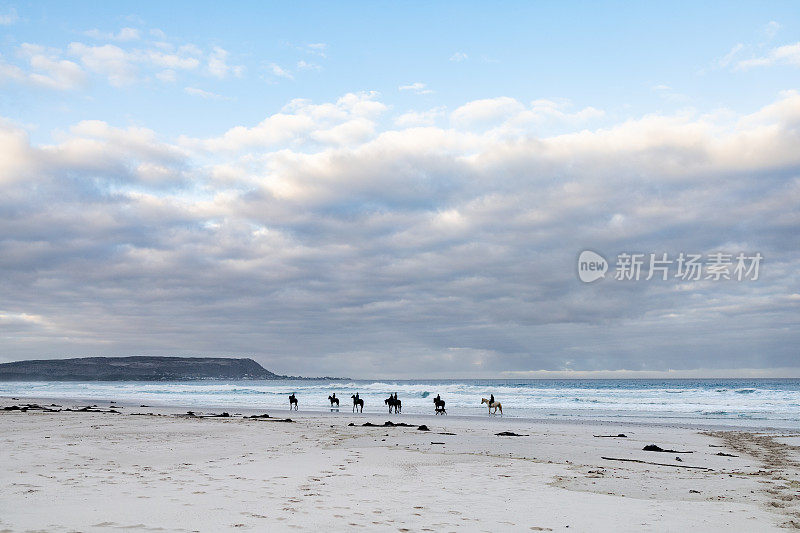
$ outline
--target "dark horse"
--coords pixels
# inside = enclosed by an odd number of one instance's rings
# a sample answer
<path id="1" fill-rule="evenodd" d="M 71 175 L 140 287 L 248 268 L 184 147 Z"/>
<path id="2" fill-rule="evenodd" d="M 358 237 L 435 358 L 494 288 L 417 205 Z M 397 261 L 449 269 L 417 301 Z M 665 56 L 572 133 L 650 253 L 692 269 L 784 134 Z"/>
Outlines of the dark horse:
<path id="1" fill-rule="evenodd" d="M 445 415 L 447 414 L 445 408 L 445 401 L 441 399 L 439 395 L 437 394 L 436 398 L 432 399 L 435 405 L 435 414 L 441 414 Z"/>
<path id="2" fill-rule="evenodd" d="M 294 393 L 293 394 L 289 396 L 290 409 L 291 411 L 294 407 L 294 410 L 298 410 L 298 401 Z"/>
<path id="3" fill-rule="evenodd" d="M 353 400 L 353 412 L 356 412 L 356 408 L 360 408 L 360 412 L 363 412 L 364 400 L 359 398 L 358 398 L 357 394 L 350 396 Z"/>
<path id="4" fill-rule="evenodd" d="M 401 413 L 402 409 L 402 402 L 393 395 L 389 395 L 391 396 L 385 400 L 385 404 L 389 406 L 389 413 L 392 413 L 393 408 L 395 413 Z"/>
<path id="5" fill-rule="evenodd" d="M 336 397 L 334 392 L 333 395 L 329 397 L 330 403 L 332 408 L 333 407 L 335 403 L 336 407 L 339 407 L 339 399 L 337 398 Z"/>

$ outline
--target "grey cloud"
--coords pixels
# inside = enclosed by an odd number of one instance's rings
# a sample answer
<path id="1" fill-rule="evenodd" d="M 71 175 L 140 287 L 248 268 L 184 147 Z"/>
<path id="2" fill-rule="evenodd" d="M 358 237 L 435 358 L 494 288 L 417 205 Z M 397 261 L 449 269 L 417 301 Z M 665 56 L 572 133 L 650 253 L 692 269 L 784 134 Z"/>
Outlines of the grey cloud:
<path id="1" fill-rule="evenodd" d="M 646 117 L 607 129 L 546 138 L 433 128 L 377 132 L 367 140 L 320 146 L 313 136 L 343 122 L 381 112 L 376 97 L 349 96 L 334 105 L 297 102 L 283 111 L 282 121 L 301 114 L 303 127 L 291 134 L 306 142 L 304 150 L 266 144 L 249 153 L 246 148 L 265 134 L 246 127 L 233 137 L 167 143 L 148 130 L 120 130 L 98 122 L 79 125 L 55 146 L 31 146 L 21 132 L 6 126 L 4 194 L 0 200 L 1 330 L 7 338 L 3 358 L 108 354 L 250 354 L 275 371 L 286 373 L 415 376 L 496 375 L 508 371 L 796 367 L 797 347 L 800 182 L 797 128 L 800 96 L 790 93 L 727 130 L 703 117 Z M 586 286 L 576 279 L 577 252 L 589 248 L 613 258 L 618 252 L 761 252 L 767 258 L 758 282 L 601 282 Z M 144 179 L 136 169 L 163 168 L 162 179 Z M 236 149 L 211 156 L 205 150 L 215 142 Z M 273 127 L 269 116 L 259 128 Z"/>

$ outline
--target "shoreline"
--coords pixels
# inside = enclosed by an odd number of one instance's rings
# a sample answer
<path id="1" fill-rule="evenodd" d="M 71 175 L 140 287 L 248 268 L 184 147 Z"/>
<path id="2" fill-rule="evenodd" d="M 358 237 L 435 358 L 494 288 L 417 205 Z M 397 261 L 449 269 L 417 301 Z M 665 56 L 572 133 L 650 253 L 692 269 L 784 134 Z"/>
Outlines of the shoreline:
<path id="1" fill-rule="evenodd" d="M 381 417 L 412 417 L 436 420 L 446 418 L 440 415 L 420 413 L 390 414 L 386 411 L 377 411 L 369 410 L 362 413 L 351 413 L 348 404 L 343 404 L 338 411 L 321 409 L 302 409 L 297 411 L 278 408 L 235 406 L 207 404 L 208 405 L 150 403 L 144 408 L 141 403 L 128 400 L 114 401 L 103 398 L 80 397 L 72 398 L 33 396 L 29 397 L 23 396 L 16 397 L 0 395 L 0 407 L 5 403 L 19 403 L 48 404 L 61 402 L 72 403 L 72 407 L 80 407 L 90 404 L 100 403 L 116 405 L 135 410 L 146 409 L 156 409 L 177 414 L 188 411 L 208 410 L 221 411 L 235 411 L 249 415 L 258 414 L 266 411 L 285 414 L 287 416 L 304 414 L 314 416 L 325 416 L 338 417 L 347 415 Z M 509 423 L 536 424 L 561 424 L 581 426 L 598 424 L 649 427 L 658 427 L 702 431 L 777 433 L 791 434 L 800 433 L 800 429 L 764 425 L 736 426 L 728 424 L 716 424 L 703 420 L 688 422 L 686 418 L 674 419 L 663 418 L 659 419 L 642 420 L 635 416 L 614 418 L 601 416 L 594 418 L 588 416 L 579 418 L 559 417 L 532 417 L 509 415 L 475 415 L 449 414 L 445 417 L 450 420 L 464 420 L 483 421 L 501 420 Z"/>

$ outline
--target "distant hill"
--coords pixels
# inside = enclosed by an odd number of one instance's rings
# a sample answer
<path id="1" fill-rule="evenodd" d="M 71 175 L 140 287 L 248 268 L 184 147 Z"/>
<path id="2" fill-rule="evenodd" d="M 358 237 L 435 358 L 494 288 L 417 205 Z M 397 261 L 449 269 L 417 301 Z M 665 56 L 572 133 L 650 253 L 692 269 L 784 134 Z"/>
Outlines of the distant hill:
<path id="1" fill-rule="evenodd" d="M 173 357 L 133 356 L 131 357 L 94 357 L 63 359 L 20 361 L 0 364 L 0 381 L 122 381 L 225 379 L 286 379 L 290 377 L 273 374 L 250 358 Z"/>

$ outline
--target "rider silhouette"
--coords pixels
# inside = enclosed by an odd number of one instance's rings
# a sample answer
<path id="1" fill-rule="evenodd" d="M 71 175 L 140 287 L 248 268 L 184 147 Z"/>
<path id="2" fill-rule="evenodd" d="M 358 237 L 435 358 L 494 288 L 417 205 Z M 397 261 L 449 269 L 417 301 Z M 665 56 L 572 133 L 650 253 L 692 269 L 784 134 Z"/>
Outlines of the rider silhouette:
<path id="1" fill-rule="evenodd" d="M 490 405 L 490 406 L 495 403 L 494 397 L 492 393 L 490 396 L 490 401 L 489 399 Z"/>

